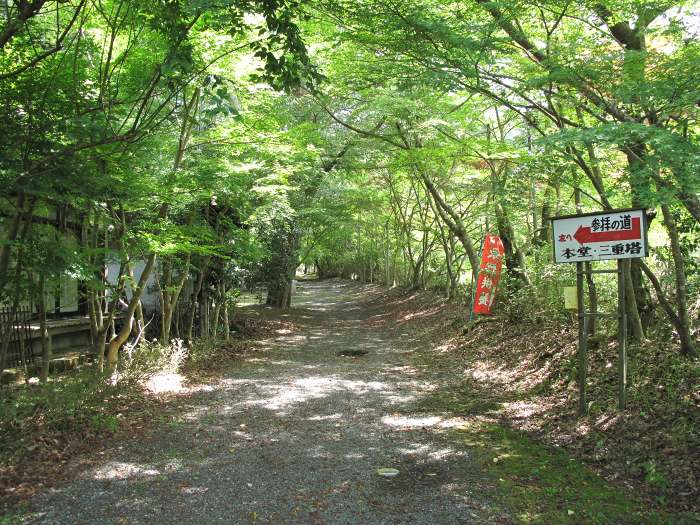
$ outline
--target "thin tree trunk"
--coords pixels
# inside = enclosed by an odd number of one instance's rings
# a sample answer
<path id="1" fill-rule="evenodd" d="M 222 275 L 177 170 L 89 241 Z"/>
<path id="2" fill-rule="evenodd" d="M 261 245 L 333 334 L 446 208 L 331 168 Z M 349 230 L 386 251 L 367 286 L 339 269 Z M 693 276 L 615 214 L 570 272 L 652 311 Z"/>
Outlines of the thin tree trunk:
<path id="1" fill-rule="evenodd" d="M 644 172 L 645 168 L 647 152 L 647 146 L 643 143 L 635 143 L 624 146 L 624 150 L 627 156 L 630 175 L 630 185 L 632 192 L 632 205 L 640 208 L 643 204 L 643 195 L 647 194 L 651 191 L 650 187 L 652 183 L 643 174 L 639 175 L 640 172 Z M 630 263 L 630 278 L 632 285 L 632 291 L 635 301 L 637 314 L 640 318 L 643 317 L 647 325 L 651 320 L 654 306 L 651 300 L 651 295 L 644 283 L 639 266 L 639 260 L 633 259 Z M 640 326 L 643 324 L 640 319 Z M 632 327 L 634 331 L 634 323 Z"/>
<path id="2" fill-rule="evenodd" d="M 189 274 L 189 268 L 191 255 L 189 253 L 185 259 L 184 267 L 179 277 L 175 283 L 172 283 L 172 267 L 170 261 L 164 264 L 163 280 L 165 281 L 161 287 L 161 302 L 162 312 L 161 335 L 161 342 L 165 344 L 169 343 L 173 316 L 175 311 L 183 288 Z"/>
<path id="3" fill-rule="evenodd" d="M 627 317 L 631 328 L 632 338 L 637 341 L 644 341 L 644 332 L 641 318 L 639 314 L 638 305 L 635 296 L 635 286 L 631 272 L 631 260 L 626 260 L 623 266 L 623 271 L 625 280 L 626 290 L 625 294 L 627 303 Z"/>
<path id="4" fill-rule="evenodd" d="M 143 305 L 140 299 L 137 304 L 135 315 L 137 320 L 135 334 L 136 335 L 144 330 L 145 326 L 145 321 L 143 309 Z M 133 295 L 133 287 L 131 283 L 135 282 L 134 272 L 130 257 L 126 254 L 125 268 L 129 279 L 129 285 L 132 290 Z"/>
<path id="5" fill-rule="evenodd" d="M 514 277 L 523 284 L 529 286 L 531 285 L 531 281 L 526 271 L 526 265 L 524 255 L 517 245 L 515 237 L 515 232 L 509 217 L 500 200 L 500 195 L 504 191 L 499 178 L 499 174 L 493 161 L 487 160 L 490 170 L 493 195 L 494 209 L 499 235 L 503 243 L 506 267 L 512 277 Z"/>
<path id="6" fill-rule="evenodd" d="M 385 284 L 387 287 L 390 286 L 390 249 L 389 226 L 389 220 L 387 219 L 384 226 L 385 244 Z"/>
<path id="7" fill-rule="evenodd" d="M 595 281 L 591 272 L 592 266 L 590 262 L 585 262 L 584 264 L 586 279 L 589 295 L 589 306 L 591 312 L 598 312 L 598 295 Z M 598 321 L 598 316 L 594 315 L 587 320 L 588 332 L 589 336 L 594 336 L 596 334 Z"/>
<path id="8" fill-rule="evenodd" d="M 213 318 L 212 329 L 212 337 L 216 338 L 218 332 L 218 328 L 220 319 L 222 306 L 220 298 L 217 293 L 217 298 L 216 302 L 214 306 L 212 320 Z"/>
<path id="9" fill-rule="evenodd" d="M 445 224 L 453 231 L 455 235 L 460 241 L 464 248 L 470 263 L 472 272 L 476 279 L 479 269 L 479 264 L 478 257 L 472 242 L 468 236 L 461 219 L 455 210 L 450 206 L 446 202 L 428 176 L 419 169 L 417 169 L 430 195 L 433 197 L 438 213 Z"/>
<path id="10" fill-rule="evenodd" d="M 297 255 L 300 238 L 298 232 L 290 232 L 283 241 L 284 245 L 283 253 L 273 262 L 273 266 L 276 270 L 275 273 L 268 282 L 268 289 L 266 305 L 279 308 L 288 308 L 291 306 L 292 294 L 292 281 L 294 277 L 294 273 L 298 265 Z"/>
<path id="11" fill-rule="evenodd" d="M 230 331 L 229 308 L 229 304 L 227 296 L 227 289 L 226 284 L 222 281 L 221 288 L 221 292 L 223 304 L 223 309 L 222 313 L 223 321 L 223 333 L 225 341 L 228 342 L 230 341 Z"/>
<path id="12" fill-rule="evenodd" d="M 201 300 L 200 297 L 204 281 L 208 273 L 208 271 L 210 256 L 206 256 L 203 261 L 199 270 L 197 280 L 193 289 L 192 297 L 187 322 L 187 342 L 192 341 L 193 337 L 194 320 L 195 316 L 197 301 Z"/>
<path id="13" fill-rule="evenodd" d="M 0 244 L 0 285 L 4 284 L 7 271 L 8 271 L 12 244 L 16 240 L 25 210 L 25 193 L 21 190 L 18 194 L 15 205 L 16 210 L 8 226 L 5 238 L 5 243 Z"/>
<path id="14" fill-rule="evenodd" d="M 107 362 L 109 371 L 112 372 L 116 369 L 119 351 L 126 342 L 132 331 L 134 315 L 137 305 L 145 289 L 147 283 L 156 261 L 156 254 L 152 253 L 149 257 L 145 265 L 137 286 L 128 305 L 124 318 L 124 324 L 119 332 L 109 343 L 107 355 Z M 116 309 L 116 304 L 111 308 L 112 312 Z"/>
<path id="15" fill-rule="evenodd" d="M 202 294 L 202 300 L 200 306 L 200 332 L 202 337 L 207 338 L 209 337 L 210 330 L 209 317 L 209 308 L 210 306 L 209 291 L 208 287 L 204 287 Z"/>
<path id="16" fill-rule="evenodd" d="M 88 303 L 88 313 L 90 324 L 90 337 L 91 345 L 96 345 L 96 341 L 98 329 L 97 324 L 97 318 L 94 306 L 95 296 L 94 288 L 89 286 L 85 292 L 85 298 Z M 92 213 L 92 204 L 89 204 L 84 217 L 83 218 L 81 236 L 82 247 L 84 248 L 95 249 L 91 241 L 92 238 L 90 230 L 90 217 Z M 94 257 L 90 255 L 88 260 L 90 264 L 94 264 Z"/>
<path id="17" fill-rule="evenodd" d="M 678 231 L 675 220 L 667 204 L 662 204 L 661 207 L 665 226 L 668 232 L 671 246 L 671 251 L 674 264 L 674 270 L 676 297 L 675 300 L 678 320 L 677 331 L 678 329 L 681 346 L 681 353 L 688 356 L 695 356 L 696 352 L 690 330 L 690 325 L 687 301 L 687 287 L 683 255 L 681 249 Z"/>
<path id="18" fill-rule="evenodd" d="M 124 263 L 120 267 L 118 278 L 118 284 L 113 294 L 112 300 L 106 305 L 106 318 L 102 311 L 102 306 L 99 304 L 95 305 L 99 312 L 100 323 L 97 338 L 97 350 L 98 354 L 97 371 L 101 374 L 104 370 L 105 349 L 107 344 L 107 336 L 110 329 L 114 332 L 114 319 L 116 315 L 120 298 L 124 290 L 125 282 L 123 271 L 124 271 Z M 125 335 L 125 341 L 131 330 L 130 328 L 128 333 Z M 112 363 L 110 363 L 110 371 L 113 371 Z M 112 339 L 116 338 L 116 334 L 112 334 Z M 126 330 L 123 327 L 122 331 Z M 114 365 L 117 365 L 115 360 Z"/>
<path id="19" fill-rule="evenodd" d="M 14 271 L 14 291 L 8 319 L 8 325 L 2 335 L 2 339 L 0 343 L 0 375 L 4 371 L 12 332 L 12 327 L 13 319 L 16 319 L 16 315 L 20 305 L 21 293 L 20 285 L 24 262 L 24 249 L 30 234 L 33 223 L 33 210 L 36 199 L 32 199 L 21 222 L 21 230 L 19 234 L 20 241 Z"/>
<path id="20" fill-rule="evenodd" d="M 45 279 L 43 275 L 41 275 L 39 281 L 39 312 L 42 352 L 42 365 L 40 377 L 40 380 L 45 383 L 48 379 L 51 357 L 52 359 L 52 347 L 51 340 L 48 333 L 47 322 L 45 296 Z"/>
<path id="21" fill-rule="evenodd" d="M 642 260 L 640 266 L 640 267 L 652 284 L 660 304 L 666 313 L 679 334 L 683 333 L 683 324 L 668 298 L 664 292 L 660 282 L 656 276 L 646 264 Z M 690 356 L 694 355 L 698 352 L 695 350 L 695 354 L 689 353 Z"/>

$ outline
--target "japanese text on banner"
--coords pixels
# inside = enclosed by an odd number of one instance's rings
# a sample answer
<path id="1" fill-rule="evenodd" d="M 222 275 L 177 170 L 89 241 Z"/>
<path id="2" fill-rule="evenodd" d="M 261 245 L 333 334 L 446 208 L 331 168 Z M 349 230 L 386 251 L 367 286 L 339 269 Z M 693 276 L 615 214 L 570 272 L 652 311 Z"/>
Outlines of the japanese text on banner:
<path id="1" fill-rule="evenodd" d="M 482 249 L 482 256 L 474 299 L 473 312 L 480 314 L 491 314 L 491 310 L 496 296 L 502 265 L 502 261 L 504 254 L 504 246 L 499 236 L 487 234 Z"/>

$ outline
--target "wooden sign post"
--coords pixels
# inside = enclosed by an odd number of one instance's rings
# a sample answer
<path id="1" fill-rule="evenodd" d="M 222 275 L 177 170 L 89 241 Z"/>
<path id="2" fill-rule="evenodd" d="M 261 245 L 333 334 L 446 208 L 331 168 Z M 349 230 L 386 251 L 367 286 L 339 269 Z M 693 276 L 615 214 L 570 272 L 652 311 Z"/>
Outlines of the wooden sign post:
<path id="1" fill-rule="evenodd" d="M 577 286 L 579 381 L 579 414 L 584 415 L 588 412 L 586 385 L 588 364 L 588 320 L 592 317 L 618 317 L 618 346 L 619 408 L 624 410 L 626 403 L 627 362 L 626 350 L 627 336 L 626 289 L 625 277 L 630 259 L 644 257 L 648 255 L 648 245 L 646 236 L 647 222 L 645 209 L 624 209 L 604 212 L 557 217 L 552 219 L 554 263 L 577 263 Z M 617 273 L 618 283 L 618 307 L 616 313 L 608 313 L 587 311 L 583 284 L 584 276 L 602 273 Z M 603 260 L 617 260 L 617 270 L 584 270 L 584 263 Z"/>

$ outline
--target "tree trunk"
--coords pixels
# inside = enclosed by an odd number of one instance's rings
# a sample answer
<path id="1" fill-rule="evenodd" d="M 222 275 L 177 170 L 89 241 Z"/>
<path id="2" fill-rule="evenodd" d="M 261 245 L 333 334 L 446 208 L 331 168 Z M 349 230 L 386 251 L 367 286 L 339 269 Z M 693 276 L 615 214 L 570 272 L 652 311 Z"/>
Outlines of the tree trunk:
<path id="1" fill-rule="evenodd" d="M 389 220 L 387 219 L 384 226 L 385 244 L 385 284 L 387 287 L 390 286 L 390 249 L 389 226 Z"/>
<path id="2" fill-rule="evenodd" d="M 506 268 L 516 283 L 519 282 L 527 286 L 531 285 L 531 281 L 526 271 L 526 265 L 524 256 L 522 252 L 517 246 L 514 229 L 507 213 L 500 201 L 500 195 L 504 191 L 500 182 L 497 170 L 492 161 L 488 161 L 491 177 L 493 195 L 494 209 L 499 235 L 503 243 Z"/>
<path id="3" fill-rule="evenodd" d="M 204 282 L 208 274 L 210 256 L 206 256 L 203 260 L 198 272 L 198 277 L 193 290 L 187 323 L 187 341 L 191 342 L 193 338 L 194 319 L 195 317 L 197 302 L 201 300 L 200 297 Z"/>
<path id="4" fill-rule="evenodd" d="M 289 308 L 291 305 L 291 293 L 292 279 L 286 276 L 268 283 L 268 289 L 266 303 L 269 306 L 280 308 Z"/>
<path id="5" fill-rule="evenodd" d="M 552 185 L 549 185 L 546 190 L 543 197 L 543 201 L 541 209 L 541 224 L 538 232 L 535 236 L 534 243 L 539 246 L 543 246 L 547 244 L 551 241 L 551 218 L 556 215 L 556 211 L 553 210 L 552 203 L 552 199 L 556 192 L 552 187 Z M 560 171 L 556 174 L 557 179 L 554 183 L 555 186 L 558 185 L 558 179 L 560 175 Z"/>
<path id="6" fill-rule="evenodd" d="M 274 254 L 270 262 L 271 272 L 268 282 L 268 287 L 266 305 L 279 308 L 288 308 L 291 306 L 292 294 L 292 282 L 298 263 L 298 248 L 300 237 L 299 232 L 291 231 L 282 234 L 277 241 L 278 245 L 275 247 L 279 252 Z"/>
<path id="7" fill-rule="evenodd" d="M 12 301 L 8 318 L 8 325 L 1 335 L 0 350 L 0 375 L 4 370 L 12 332 L 11 325 L 17 314 L 21 300 L 20 278 L 23 271 L 24 261 L 24 248 L 27 244 L 33 223 L 33 209 L 36 199 L 33 198 L 28 207 L 21 222 L 21 230 L 19 234 L 19 245 L 14 272 L 14 282 L 10 281 L 14 286 Z M 7 283 L 3 282 L 0 285 L 4 286 Z"/>
<path id="8" fill-rule="evenodd" d="M 212 317 L 213 321 L 211 329 L 212 329 L 212 335 L 215 339 L 218 332 L 218 328 L 221 314 L 221 310 L 222 306 L 219 298 L 217 296 L 217 299 L 213 309 L 213 315 Z"/>
<path id="9" fill-rule="evenodd" d="M 647 148 L 644 143 L 633 143 L 625 146 L 624 150 L 627 156 L 630 179 L 630 185 L 632 192 L 632 206 L 637 207 L 643 206 L 642 196 L 651 193 L 651 183 L 645 175 L 645 163 Z M 630 265 L 630 276 L 636 307 L 637 315 L 644 319 L 644 324 L 650 324 L 654 307 L 649 290 L 644 283 L 638 260 L 632 259 Z"/>
<path id="10" fill-rule="evenodd" d="M 0 286 L 4 286 L 6 279 L 6 274 L 8 270 L 12 245 L 19 233 L 20 226 L 22 221 L 22 217 L 25 213 L 25 195 L 23 191 L 19 191 L 16 201 L 16 211 L 9 223 L 5 237 L 5 242 L 0 245 Z"/>
<path id="11" fill-rule="evenodd" d="M 98 330 L 96 337 L 95 349 L 97 357 L 96 368 L 98 373 L 102 373 L 104 369 L 104 363 L 106 354 L 107 340 L 107 328 L 106 326 L 102 329 Z"/>
<path id="12" fill-rule="evenodd" d="M 675 220 L 667 204 L 662 204 L 661 208 L 663 216 L 664 223 L 668 232 L 671 246 L 671 252 L 674 264 L 674 270 L 676 297 L 675 298 L 678 320 L 677 331 L 678 329 L 681 346 L 681 353 L 688 356 L 695 356 L 696 352 L 691 334 L 688 310 L 687 287 L 683 255 L 681 249 L 678 231 Z"/>
<path id="13" fill-rule="evenodd" d="M 460 241 L 464 248 L 470 263 L 475 280 L 478 275 L 479 267 L 479 262 L 477 254 L 472 242 L 468 236 L 460 217 L 453 208 L 448 205 L 428 176 L 419 169 L 418 171 L 429 193 L 433 198 L 436 209 L 444 223 L 452 230 L 455 235 Z"/>
<path id="14" fill-rule="evenodd" d="M 515 240 L 515 233 L 511 223 L 505 211 L 500 204 L 496 203 L 495 205 L 498 231 L 503 243 L 506 268 L 511 275 L 516 281 L 528 286 L 532 283 L 525 269 L 525 261 L 523 253 L 517 246 Z"/>
<path id="15" fill-rule="evenodd" d="M 42 354 L 42 365 L 40 377 L 40 380 L 45 383 L 48 379 L 50 365 L 50 361 L 52 357 L 52 349 L 51 340 L 48 333 L 47 322 L 45 298 L 45 279 L 43 275 L 39 278 L 39 308 Z"/>
<path id="16" fill-rule="evenodd" d="M 641 264 L 641 268 L 651 283 L 657 295 L 659 302 L 679 334 L 683 333 L 683 324 L 677 314 L 663 290 L 661 284 L 658 279 L 647 265 L 642 260 Z M 693 355 L 692 353 L 688 355 Z"/>
<path id="17" fill-rule="evenodd" d="M 189 274 L 189 268 L 191 255 L 187 254 L 181 273 L 177 280 L 173 284 L 172 267 L 172 261 L 165 261 L 163 264 L 163 282 L 160 288 L 160 299 L 162 311 L 161 336 L 161 341 L 164 345 L 169 343 L 173 318 L 182 290 Z"/>
<path id="18" fill-rule="evenodd" d="M 201 300 L 199 305 L 200 315 L 200 336 L 203 338 L 209 338 L 209 290 L 207 286 L 202 288 Z"/>
<path id="19" fill-rule="evenodd" d="M 97 345 L 98 333 L 100 324 L 98 318 L 102 311 L 97 309 L 99 299 L 97 290 L 88 284 L 88 288 L 86 293 L 88 304 L 88 310 L 90 322 L 91 340 L 91 345 Z M 97 252 L 97 243 L 96 228 L 95 223 L 97 214 L 91 203 L 88 207 L 83 222 L 83 229 L 82 233 L 83 245 L 94 253 Z M 90 255 L 88 259 L 89 263 L 93 266 L 97 266 L 97 261 L 96 256 Z M 93 275 L 96 282 L 100 280 L 102 274 L 96 270 Z M 91 226 L 91 216 L 96 217 Z"/>
<path id="20" fill-rule="evenodd" d="M 228 342 L 230 341 L 230 331 L 229 308 L 229 304 L 227 294 L 227 288 L 225 283 L 221 283 L 221 288 L 222 288 L 221 292 L 223 304 L 223 309 L 222 313 L 223 321 L 223 333 L 225 341 Z"/>
<path id="21" fill-rule="evenodd" d="M 445 266 L 447 277 L 446 296 L 447 300 L 452 298 L 454 294 L 455 282 L 455 272 L 453 266 L 453 257 L 452 246 L 449 239 L 440 228 L 440 235 L 445 257 Z"/>
<path id="22" fill-rule="evenodd" d="M 631 329 L 632 338 L 637 341 L 643 341 L 644 337 L 644 331 L 638 308 L 637 302 L 635 299 L 635 287 L 631 272 L 631 260 L 626 260 L 623 266 L 623 270 L 625 281 L 626 290 L 625 291 L 627 306 L 627 316 Z"/>
<path id="23" fill-rule="evenodd" d="M 142 302 L 140 299 L 137 304 L 135 315 L 137 321 L 135 330 L 136 334 L 140 333 L 144 330 L 145 326 L 145 321 Z M 133 269 L 130 258 L 127 256 L 125 265 L 128 277 L 129 277 L 129 283 L 135 282 L 135 279 Z M 133 287 L 130 283 L 130 288 L 132 288 L 132 294 L 133 292 Z"/>
<path id="24" fill-rule="evenodd" d="M 414 266 L 412 270 L 411 283 L 410 288 L 413 290 L 419 290 L 422 286 L 421 279 L 422 257 Z"/>
<path id="25" fill-rule="evenodd" d="M 109 343 L 107 357 L 108 370 L 112 372 L 116 369 L 119 351 L 127 340 L 132 331 L 134 315 L 137 305 L 140 300 L 156 261 L 156 254 L 152 253 L 149 257 L 144 268 L 136 288 L 133 293 L 125 313 L 124 324 L 119 332 Z M 113 312 L 116 308 L 116 303 L 111 309 Z"/>
<path id="26" fill-rule="evenodd" d="M 598 296 L 595 281 L 591 272 L 592 268 L 592 264 L 589 262 L 584 262 L 585 273 L 588 288 L 589 298 L 589 306 L 591 312 L 598 312 Z M 594 315 L 589 318 L 587 322 L 588 324 L 588 335 L 593 336 L 596 334 L 598 321 L 598 316 Z"/>

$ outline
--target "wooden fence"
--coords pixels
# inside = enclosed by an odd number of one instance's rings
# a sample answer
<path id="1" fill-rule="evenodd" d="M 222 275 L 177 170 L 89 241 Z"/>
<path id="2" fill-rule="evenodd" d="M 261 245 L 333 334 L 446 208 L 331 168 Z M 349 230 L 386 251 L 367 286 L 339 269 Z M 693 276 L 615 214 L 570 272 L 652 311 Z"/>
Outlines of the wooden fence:
<path id="1" fill-rule="evenodd" d="M 32 344 L 30 323 L 32 312 L 28 306 L 16 308 L 4 307 L 0 308 L 0 353 L 4 353 L 4 360 L 0 354 L 0 362 L 4 361 L 4 367 L 9 368 L 20 367 L 25 368 L 35 360 L 35 357 Z"/>

